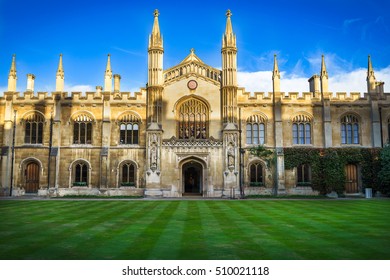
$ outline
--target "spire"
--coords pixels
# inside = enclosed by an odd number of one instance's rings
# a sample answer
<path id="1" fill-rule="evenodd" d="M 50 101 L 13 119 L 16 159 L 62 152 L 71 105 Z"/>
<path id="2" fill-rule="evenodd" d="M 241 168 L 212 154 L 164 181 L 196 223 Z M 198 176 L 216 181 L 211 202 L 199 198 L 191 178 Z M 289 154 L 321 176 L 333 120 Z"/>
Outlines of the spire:
<path id="1" fill-rule="evenodd" d="M 372 93 L 376 92 L 376 87 L 377 85 L 371 60 L 371 56 L 369 54 L 368 59 L 368 60 L 367 79 L 366 77 L 367 85 L 367 89 L 368 93 Z"/>
<path id="2" fill-rule="evenodd" d="M 273 83 L 273 92 L 280 92 L 280 74 L 278 66 L 277 57 L 276 53 L 275 55 L 274 53 L 274 64 L 272 77 Z"/>
<path id="3" fill-rule="evenodd" d="M 325 58 L 324 60 L 324 55 L 322 55 L 321 71 L 321 75 L 319 76 L 323 77 L 327 77 L 328 79 L 328 74 L 326 69 Z"/>
<path id="4" fill-rule="evenodd" d="M 328 74 L 326 69 L 325 58 L 324 60 L 324 55 L 322 55 L 322 59 L 321 68 L 320 78 L 321 90 L 323 94 L 329 92 L 328 83 Z"/>
<path id="5" fill-rule="evenodd" d="M 110 59 L 110 54 L 108 54 L 107 61 L 107 62 L 104 79 L 105 80 L 104 85 L 104 91 L 112 92 L 112 73 Z"/>
<path id="6" fill-rule="evenodd" d="M 230 10 L 227 10 L 226 15 L 227 19 L 226 23 L 226 27 L 225 32 L 223 36 L 223 48 L 230 47 L 236 48 L 236 37 L 233 31 L 231 19 L 232 14 Z"/>
<path id="7" fill-rule="evenodd" d="M 233 30 L 232 26 L 231 19 L 232 14 L 230 10 L 227 10 L 226 14 L 227 18 L 225 33 L 226 35 L 231 34 L 233 34 Z"/>
<path id="8" fill-rule="evenodd" d="M 275 55 L 274 53 L 274 60 L 273 75 L 273 80 L 275 77 L 280 78 L 280 74 L 278 66 L 277 57 L 276 53 Z"/>
<path id="9" fill-rule="evenodd" d="M 16 56 L 14 53 L 13 56 L 11 66 L 9 73 L 8 80 L 8 91 L 16 91 L 16 82 L 17 78 L 16 63 Z"/>
<path id="10" fill-rule="evenodd" d="M 64 72 L 62 60 L 62 54 L 60 54 L 58 67 L 57 72 L 57 76 L 62 76 L 62 77 L 64 76 Z"/>
<path id="11" fill-rule="evenodd" d="M 59 92 L 63 92 L 64 90 L 64 71 L 62 61 L 62 54 L 60 54 L 58 67 L 56 77 L 56 91 Z"/>
<path id="12" fill-rule="evenodd" d="M 110 55 L 109 53 L 107 57 L 107 61 L 105 75 L 110 75 L 112 74 L 111 65 L 110 59 Z"/>
<path id="13" fill-rule="evenodd" d="M 151 35 L 150 34 L 149 43 L 149 48 L 158 47 L 156 48 L 161 48 L 163 47 L 163 43 L 162 38 L 160 31 L 158 18 L 159 14 L 158 10 L 156 9 L 154 12 L 154 22 Z"/>
<path id="14" fill-rule="evenodd" d="M 14 53 L 13 56 L 10 70 L 9 75 L 10 76 L 12 75 L 16 77 L 16 56 Z"/>
<path id="15" fill-rule="evenodd" d="M 372 64 L 371 57 L 372 56 L 368 55 L 368 63 L 367 78 L 368 80 L 371 76 L 372 77 L 375 79 L 374 71 L 373 68 Z"/>

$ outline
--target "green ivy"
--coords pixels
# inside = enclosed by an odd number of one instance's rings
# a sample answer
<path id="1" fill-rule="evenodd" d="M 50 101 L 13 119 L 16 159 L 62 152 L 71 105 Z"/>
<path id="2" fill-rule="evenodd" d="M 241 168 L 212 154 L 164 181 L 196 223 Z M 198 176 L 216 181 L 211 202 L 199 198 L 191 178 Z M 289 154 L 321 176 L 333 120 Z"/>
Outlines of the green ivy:
<path id="1" fill-rule="evenodd" d="M 361 172 L 363 184 L 364 187 L 369 187 L 377 190 L 379 185 L 378 182 L 377 175 L 380 169 L 379 149 L 361 148 L 329 148 L 325 149 L 319 148 L 293 147 L 295 148 L 284 148 L 285 162 L 285 169 L 292 169 L 301 164 L 308 164 L 311 166 L 312 176 L 312 185 L 313 189 L 317 190 L 324 194 L 331 191 L 335 191 L 340 194 L 344 191 L 345 173 L 344 168 L 346 164 L 358 164 L 361 168 Z"/>
<path id="2" fill-rule="evenodd" d="M 384 193 L 386 194 L 390 194 L 390 146 L 388 143 L 381 151 L 380 153 L 381 167 L 380 171 L 378 173 L 379 186 L 380 186 L 379 190 Z"/>

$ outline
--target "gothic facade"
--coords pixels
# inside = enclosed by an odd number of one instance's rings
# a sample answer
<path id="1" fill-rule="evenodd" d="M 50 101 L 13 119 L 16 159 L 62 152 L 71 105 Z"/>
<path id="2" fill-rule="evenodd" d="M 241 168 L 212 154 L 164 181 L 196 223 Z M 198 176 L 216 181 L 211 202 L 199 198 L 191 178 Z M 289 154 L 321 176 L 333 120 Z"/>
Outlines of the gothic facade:
<path id="1" fill-rule="evenodd" d="M 390 93 L 384 93 L 384 84 L 376 81 L 369 56 L 366 93 L 331 93 L 328 88 L 328 74 L 323 56 L 320 74 L 309 78 L 309 92 L 280 92 L 280 76 L 276 55 L 272 74 L 273 92 L 247 92 L 237 84 L 237 57 L 236 37 L 233 31 L 230 11 L 227 12 L 226 28 L 222 41 L 222 70 L 207 65 L 191 50 L 188 56 L 178 65 L 168 69 L 163 68 L 164 47 L 158 20 L 159 13 L 155 11 L 153 29 L 149 38 L 147 86 L 138 92 L 124 92 L 120 90 L 120 74 L 113 75 L 109 54 L 104 77 L 104 87 L 98 86 L 94 92 L 64 92 L 64 71 L 60 55 L 56 79 L 56 92 L 34 92 L 34 74 L 27 75 L 27 89 L 24 93 L 16 92 L 17 73 L 14 55 L 8 79 L 8 89 L 0 99 L 0 132 L 1 156 L 0 185 L 3 195 L 19 196 L 29 193 L 54 196 L 75 195 L 144 195 L 148 197 L 179 197 L 186 195 L 209 197 L 237 197 L 243 194 L 269 194 L 275 191 L 280 194 L 317 194 L 310 185 L 311 177 L 310 166 L 304 164 L 285 170 L 283 149 L 287 147 L 341 148 L 348 147 L 381 147 L 390 137 Z M 351 165 L 346 168 L 348 183 L 344 192 L 351 193 L 363 192 L 358 166 Z M 250 153 L 250 148 L 262 145 L 276 154 L 274 167 L 267 161 Z"/>

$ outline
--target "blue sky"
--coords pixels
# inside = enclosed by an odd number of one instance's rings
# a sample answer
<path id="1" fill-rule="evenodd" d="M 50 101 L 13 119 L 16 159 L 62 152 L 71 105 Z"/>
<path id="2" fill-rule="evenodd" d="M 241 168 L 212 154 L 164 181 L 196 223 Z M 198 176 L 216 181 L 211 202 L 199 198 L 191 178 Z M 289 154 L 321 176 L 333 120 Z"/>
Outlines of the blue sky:
<path id="1" fill-rule="evenodd" d="M 12 54 L 17 54 L 18 90 L 24 91 L 26 87 L 26 73 L 32 73 L 36 75 L 35 91 L 52 91 L 55 87 L 55 77 L 59 54 L 63 53 L 66 89 L 71 90 L 93 90 L 96 85 L 102 85 L 107 56 L 110 52 L 113 72 L 122 75 L 121 91 L 133 91 L 147 83 L 147 45 L 153 22 L 153 11 L 157 8 L 160 12 L 159 23 L 164 39 L 164 69 L 177 64 L 188 55 L 190 49 L 194 48 L 198 56 L 206 63 L 215 67 L 221 67 L 221 39 L 225 28 L 227 8 L 232 10 L 233 29 L 237 36 L 239 76 L 239 84 L 251 91 L 270 91 L 273 54 L 278 54 L 279 66 L 282 73 L 282 91 L 308 91 L 307 79 L 314 74 L 319 73 L 321 54 L 325 55 L 330 79 L 330 90 L 351 91 L 365 91 L 365 70 L 367 66 L 367 55 L 371 54 L 377 79 L 386 81 L 385 90 L 390 83 L 390 0 L 355 0 L 351 1 L 333 0 L 313 1 L 301 0 L 257 1 L 251 0 L 165 1 L 71 0 L 64 1 L 44 0 L 27 1 L 17 0 L 0 0 L 0 93 L 6 89 Z"/>

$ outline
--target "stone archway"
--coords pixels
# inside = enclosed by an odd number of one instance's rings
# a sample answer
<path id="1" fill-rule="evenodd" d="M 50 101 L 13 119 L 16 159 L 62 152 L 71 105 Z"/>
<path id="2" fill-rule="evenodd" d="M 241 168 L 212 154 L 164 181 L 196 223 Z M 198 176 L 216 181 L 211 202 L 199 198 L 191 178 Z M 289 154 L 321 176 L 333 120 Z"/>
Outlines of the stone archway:
<path id="1" fill-rule="evenodd" d="M 201 195 L 203 191 L 203 169 L 202 165 L 198 162 L 194 161 L 191 161 L 184 164 L 183 163 L 182 172 L 182 178 L 183 194 L 194 195 L 198 194 Z"/>
<path id="2" fill-rule="evenodd" d="M 28 193 L 37 193 L 39 188 L 40 172 L 40 168 L 38 163 L 34 161 L 31 161 L 26 164 L 25 171 L 25 192 Z"/>

